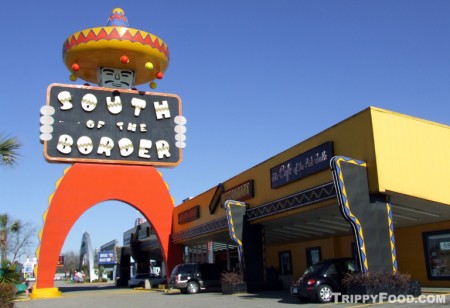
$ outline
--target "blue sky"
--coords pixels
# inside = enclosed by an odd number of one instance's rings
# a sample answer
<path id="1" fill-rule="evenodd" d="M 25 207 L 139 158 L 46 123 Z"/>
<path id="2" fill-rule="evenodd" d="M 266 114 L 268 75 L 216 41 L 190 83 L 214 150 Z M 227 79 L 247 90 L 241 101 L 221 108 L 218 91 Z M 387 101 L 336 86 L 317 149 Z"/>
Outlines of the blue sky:
<path id="1" fill-rule="evenodd" d="M 153 33 L 163 39 L 169 46 L 171 61 L 164 77 L 155 91 L 180 95 L 183 103 L 183 113 L 187 120 L 187 144 L 181 165 L 173 169 L 159 168 L 177 205 L 187 197 L 197 195 L 370 106 L 374 106 L 449 125 L 450 121 L 450 1 L 428 0 L 365 1 L 241 0 L 216 1 L 206 0 L 124 1 L 51 1 L 3 2 L 1 46 L 0 51 L 1 66 L 0 131 L 19 137 L 24 144 L 18 167 L 0 169 L 1 212 L 42 227 L 42 215 L 48 206 L 48 198 L 67 165 L 46 162 L 43 157 L 43 147 L 39 140 L 39 108 L 45 104 L 47 87 L 52 83 L 82 84 L 82 80 L 72 83 L 62 60 L 62 45 L 67 36 L 82 29 L 105 25 L 112 9 L 119 6 L 124 10 L 131 27 Z M 82 232 L 88 231 L 96 248 L 113 239 L 122 243 L 122 233 L 132 227 L 137 214 L 130 206 L 115 201 L 97 205 L 84 214 L 73 227 L 61 252 L 80 249 Z M 151 91 L 146 84 L 138 89 Z"/>

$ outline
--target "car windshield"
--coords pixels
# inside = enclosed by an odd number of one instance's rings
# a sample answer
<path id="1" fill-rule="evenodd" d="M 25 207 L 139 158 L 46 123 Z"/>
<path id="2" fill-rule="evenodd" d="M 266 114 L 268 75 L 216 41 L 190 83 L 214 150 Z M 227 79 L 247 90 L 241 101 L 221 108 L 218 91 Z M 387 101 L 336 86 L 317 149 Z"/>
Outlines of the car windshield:
<path id="1" fill-rule="evenodd" d="M 346 261 L 344 265 L 345 265 L 346 270 L 349 272 L 359 272 L 359 269 L 355 261 L 351 260 L 352 261 Z"/>

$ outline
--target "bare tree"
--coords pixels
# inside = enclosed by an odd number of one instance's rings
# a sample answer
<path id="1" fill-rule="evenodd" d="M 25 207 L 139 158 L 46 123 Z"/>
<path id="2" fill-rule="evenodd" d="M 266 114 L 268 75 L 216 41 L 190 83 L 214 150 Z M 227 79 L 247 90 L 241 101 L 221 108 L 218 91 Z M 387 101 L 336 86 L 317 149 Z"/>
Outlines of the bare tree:
<path id="1" fill-rule="evenodd" d="M 76 270 L 82 270 L 78 268 L 79 264 L 80 256 L 79 254 L 73 251 L 69 251 L 62 254 L 64 257 L 64 264 L 63 269 L 65 273 L 72 273 Z"/>
<path id="2" fill-rule="evenodd" d="M 32 223 L 28 222 L 24 223 L 21 223 L 21 227 L 18 231 L 11 234 L 7 248 L 7 255 L 10 259 L 12 261 L 20 260 L 22 256 L 29 255 L 34 255 L 34 252 L 31 252 L 30 249 L 35 248 L 35 243 L 38 238 L 37 234 L 38 230 Z"/>
<path id="3" fill-rule="evenodd" d="M 35 242 L 38 238 L 37 233 L 37 228 L 29 222 L 24 223 L 22 220 L 16 219 L 5 213 L 6 214 L 0 214 L 0 244 L 1 260 L 8 260 L 12 262 L 17 261 L 23 256 L 32 254 L 30 250 L 31 248 L 35 248 Z"/>
<path id="4" fill-rule="evenodd" d="M 19 231 L 21 227 L 21 221 L 12 219 L 9 215 L 5 213 L 0 215 L 0 244 L 1 260 L 3 261 L 7 259 L 8 253 L 8 246 L 10 242 L 10 236 L 15 233 L 19 232 Z"/>

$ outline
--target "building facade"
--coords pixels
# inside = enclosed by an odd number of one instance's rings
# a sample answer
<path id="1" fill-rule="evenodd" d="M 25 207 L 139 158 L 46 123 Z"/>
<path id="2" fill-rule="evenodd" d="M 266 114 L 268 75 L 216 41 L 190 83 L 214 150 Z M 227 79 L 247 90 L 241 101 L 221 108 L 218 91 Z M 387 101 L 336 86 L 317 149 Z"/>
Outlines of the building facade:
<path id="1" fill-rule="evenodd" d="M 338 197 L 341 193 L 336 189 L 330 164 L 331 157 L 346 157 L 364 162 L 367 177 L 366 184 L 360 185 L 368 191 L 368 199 L 385 199 L 389 212 L 387 217 L 374 216 L 372 220 L 389 219 L 390 244 L 385 256 L 392 259 L 394 270 L 410 273 L 413 279 L 418 279 L 422 286 L 450 287 L 450 161 L 450 126 L 444 125 L 374 107 L 370 107 L 312 137 L 221 183 L 213 183 L 213 187 L 199 195 L 188 199 L 174 209 L 171 240 L 173 244 L 182 246 L 183 262 L 207 262 L 220 263 L 229 268 L 239 266 L 237 244 L 230 239 L 229 224 L 224 206 L 226 200 L 235 200 L 245 202 L 246 206 L 244 221 L 243 246 L 245 265 L 249 280 L 254 283 L 268 282 L 275 271 L 285 287 L 309 265 L 321 259 L 337 257 L 361 256 L 361 246 L 354 228 L 344 216 Z M 367 227 L 364 231 L 366 239 L 377 232 L 379 226 L 375 223 L 375 230 Z M 381 247 L 374 250 L 387 250 Z"/>

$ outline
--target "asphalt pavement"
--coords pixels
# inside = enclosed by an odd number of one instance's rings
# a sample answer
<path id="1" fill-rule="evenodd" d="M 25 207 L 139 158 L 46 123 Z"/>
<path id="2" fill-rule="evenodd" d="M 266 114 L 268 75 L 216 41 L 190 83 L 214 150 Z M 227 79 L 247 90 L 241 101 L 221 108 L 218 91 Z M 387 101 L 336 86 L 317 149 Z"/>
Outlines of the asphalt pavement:
<path id="1" fill-rule="evenodd" d="M 94 307 L 99 308 L 103 307 L 114 308 L 131 307 L 135 308 L 144 307 L 170 308 L 174 307 L 187 308 L 197 308 L 212 307 L 217 308 L 228 307 L 262 308 L 283 307 L 287 308 L 294 307 L 324 307 L 328 308 L 355 307 L 365 307 L 374 306 L 382 308 L 389 307 L 409 307 L 450 306 L 450 292 L 428 293 L 423 294 L 422 298 L 415 298 L 413 302 L 392 302 L 364 304 L 358 303 L 333 303 L 324 304 L 305 302 L 300 302 L 297 298 L 293 298 L 287 291 L 273 291 L 228 295 L 224 295 L 219 292 L 202 292 L 198 294 L 184 294 L 174 290 L 145 290 L 141 288 L 117 288 L 112 284 L 68 284 L 64 282 L 55 282 L 55 286 L 62 292 L 62 296 L 54 298 L 42 299 L 31 299 L 21 296 L 15 303 L 15 308 L 49 308 Z M 440 300 L 435 296 L 441 296 Z"/>

